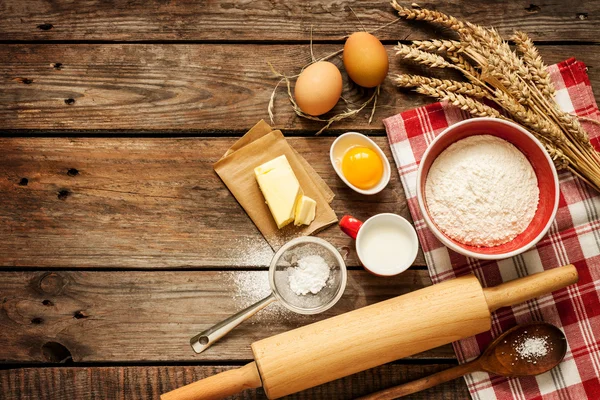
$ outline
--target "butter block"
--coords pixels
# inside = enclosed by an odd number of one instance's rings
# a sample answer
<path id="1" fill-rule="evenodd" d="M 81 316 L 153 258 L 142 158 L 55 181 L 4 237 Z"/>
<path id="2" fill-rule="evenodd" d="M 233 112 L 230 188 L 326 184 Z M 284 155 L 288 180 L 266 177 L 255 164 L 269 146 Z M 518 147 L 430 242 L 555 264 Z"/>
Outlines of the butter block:
<path id="1" fill-rule="evenodd" d="M 311 198 L 307 196 L 303 195 L 297 203 L 296 205 L 294 225 L 298 226 L 303 225 L 309 225 L 313 221 L 315 217 L 316 207 L 316 201 Z"/>
<path id="2" fill-rule="evenodd" d="M 282 155 L 259 166 L 254 169 L 255 175 L 266 202 L 279 229 L 294 221 L 295 217 L 296 203 L 303 197 L 303 192 L 297 179 L 285 155 Z"/>

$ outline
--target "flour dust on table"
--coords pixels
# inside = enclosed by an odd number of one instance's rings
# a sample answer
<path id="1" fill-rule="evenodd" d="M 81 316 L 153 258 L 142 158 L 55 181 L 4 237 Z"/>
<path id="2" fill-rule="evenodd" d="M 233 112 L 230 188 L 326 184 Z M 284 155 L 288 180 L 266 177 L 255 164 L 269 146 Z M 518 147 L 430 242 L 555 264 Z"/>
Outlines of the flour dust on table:
<path id="1" fill-rule="evenodd" d="M 426 200 L 431 217 L 440 230 L 453 239 L 465 244 L 483 247 L 493 247 L 510 241 L 525 230 L 532 220 L 537 209 L 539 197 L 539 190 L 536 175 L 529 161 L 513 144 L 494 136 L 482 134 L 468 137 L 452 144 L 437 157 L 432 165 L 426 180 Z"/>

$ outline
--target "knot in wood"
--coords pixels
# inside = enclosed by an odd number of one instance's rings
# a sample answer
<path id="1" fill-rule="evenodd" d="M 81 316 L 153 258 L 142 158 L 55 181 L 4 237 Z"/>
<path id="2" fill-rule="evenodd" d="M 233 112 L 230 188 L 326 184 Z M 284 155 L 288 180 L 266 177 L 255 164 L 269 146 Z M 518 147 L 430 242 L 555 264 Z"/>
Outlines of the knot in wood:
<path id="1" fill-rule="evenodd" d="M 46 342 L 42 347 L 42 352 L 44 357 L 48 362 L 59 363 L 64 363 L 72 361 L 72 355 L 68 348 L 60 343 L 56 342 Z"/>
<path id="2" fill-rule="evenodd" d="M 45 293 L 56 295 L 56 294 L 60 294 L 66 285 L 64 278 L 60 275 L 56 273 L 48 273 L 40 278 L 39 284 L 39 288 Z"/>

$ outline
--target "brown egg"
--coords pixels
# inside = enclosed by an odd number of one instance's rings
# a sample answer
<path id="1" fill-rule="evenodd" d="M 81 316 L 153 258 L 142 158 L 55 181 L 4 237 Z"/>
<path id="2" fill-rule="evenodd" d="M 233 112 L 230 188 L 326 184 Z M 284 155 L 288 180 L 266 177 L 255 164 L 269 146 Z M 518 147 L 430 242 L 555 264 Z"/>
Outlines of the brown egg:
<path id="1" fill-rule="evenodd" d="M 302 71 L 295 84 L 294 95 L 296 103 L 304 113 L 314 116 L 320 115 L 329 111 L 337 104 L 342 92 L 342 77 L 338 68 L 332 63 L 325 61 L 320 61 L 311 65 Z"/>
<path id="2" fill-rule="evenodd" d="M 378 86 L 383 82 L 388 72 L 389 64 L 387 53 L 381 42 L 374 36 L 366 32 L 356 32 L 349 37 L 345 44 L 343 54 L 343 60 L 345 68 L 350 78 L 356 83 L 361 86 L 369 88 Z"/>

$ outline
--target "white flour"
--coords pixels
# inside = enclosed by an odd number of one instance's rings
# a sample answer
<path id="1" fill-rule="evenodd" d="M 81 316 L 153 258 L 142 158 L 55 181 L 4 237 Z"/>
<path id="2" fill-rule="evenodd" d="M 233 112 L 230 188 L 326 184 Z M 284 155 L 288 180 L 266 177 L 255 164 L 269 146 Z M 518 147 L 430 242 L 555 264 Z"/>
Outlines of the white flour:
<path id="1" fill-rule="evenodd" d="M 316 255 L 309 255 L 299 259 L 296 267 L 289 269 L 289 281 L 290 289 L 297 295 L 305 295 L 309 293 L 316 294 L 325 286 L 330 274 L 330 269 L 323 257 Z"/>
<path id="2" fill-rule="evenodd" d="M 426 200 L 430 215 L 437 227 L 448 236 L 462 243 L 470 245 L 490 247 L 506 243 L 525 230 L 533 218 L 538 204 L 539 192 L 536 175 L 531 165 L 524 155 L 513 145 L 502 139 L 489 135 L 477 135 L 465 138 L 451 145 L 440 154 L 432 164 L 426 180 Z"/>

